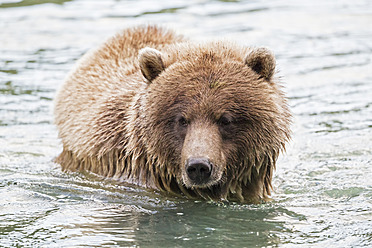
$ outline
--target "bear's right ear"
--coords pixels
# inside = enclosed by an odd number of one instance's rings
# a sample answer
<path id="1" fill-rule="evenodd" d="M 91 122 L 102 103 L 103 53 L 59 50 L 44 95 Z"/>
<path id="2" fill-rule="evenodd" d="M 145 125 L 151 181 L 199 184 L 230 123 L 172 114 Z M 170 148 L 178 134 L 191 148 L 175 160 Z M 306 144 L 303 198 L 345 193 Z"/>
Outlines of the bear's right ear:
<path id="1" fill-rule="evenodd" d="M 165 69 L 163 61 L 161 52 L 157 50 L 152 48 L 147 47 L 140 50 L 139 53 L 138 59 L 140 68 L 143 75 L 148 81 L 150 84 L 153 79 L 154 79 Z"/>

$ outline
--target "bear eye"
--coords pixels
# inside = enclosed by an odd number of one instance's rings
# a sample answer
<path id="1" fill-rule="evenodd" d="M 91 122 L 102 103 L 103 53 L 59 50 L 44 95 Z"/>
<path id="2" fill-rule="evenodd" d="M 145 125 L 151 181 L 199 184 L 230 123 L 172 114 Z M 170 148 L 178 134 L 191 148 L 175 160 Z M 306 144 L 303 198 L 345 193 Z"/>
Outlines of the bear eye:
<path id="1" fill-rule="evenodd" d="M 188 124 L 188 122 L 185 117 L 181 116 L 177 118 L 178 120 L 177 121 L 179 126 L 186 127 Z"/>
<path id="2" fill-rule="evenodd" d="M 230 126 L 228 125 L 232 124 L 233 120 L 230 116 L 224 115 L 222 115 L 218 121 L 218 124 L 221 126 Z"/>

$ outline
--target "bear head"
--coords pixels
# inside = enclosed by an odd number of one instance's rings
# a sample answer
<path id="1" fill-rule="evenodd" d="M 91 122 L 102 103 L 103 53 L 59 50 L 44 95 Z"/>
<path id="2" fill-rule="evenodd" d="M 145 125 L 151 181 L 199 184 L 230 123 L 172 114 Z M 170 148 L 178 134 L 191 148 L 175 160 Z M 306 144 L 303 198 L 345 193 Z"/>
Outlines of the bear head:
<path id="1" fill-rule="evenodd" d="M 137 158 L 145 152 L 152 175 L 167 178 L 188 189 L 219 191 L 219 195 L 238 190 L 236 185 L 243 184 L 254 194 L 260 191 L 261 198 L 270 193 L 271 177 L 279 151 L 284 149 L 289 137 L 290 112 L 280 86 L 273 78 L 275 70 L 275 59 L 272 53 L 264 48 L 251 49 L 224 42 L 216 43 L 211 42 L 202 45 L 180 44 L 165 48 L 161 51 L 148 47 L 140 50 L 138 60 L 139 66 L 147 85 L 134 102 L 130 131 L 137 137 L 128 143 L 128 148 L 138 153 Z"/>

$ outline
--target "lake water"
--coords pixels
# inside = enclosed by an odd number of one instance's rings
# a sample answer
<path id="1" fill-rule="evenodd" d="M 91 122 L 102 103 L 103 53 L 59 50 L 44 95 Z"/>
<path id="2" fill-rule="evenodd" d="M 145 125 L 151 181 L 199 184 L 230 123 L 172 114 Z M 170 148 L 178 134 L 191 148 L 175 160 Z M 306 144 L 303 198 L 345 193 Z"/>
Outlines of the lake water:
<path id="1" fill-rule="evenodd" d="M 52 0 L 0 0 L 0 247 L 126 247 L 130 246 L 149 247 L 372 247 L 372 0 L 309 1 L 281 0 L 227 1 L 185 0 L 167 1 L 74 0 L 70 1 Z M 275 192 L 271 203 L 259 205 L 224 204 L 167 197 L 161 194 L 99 178 L 93 174 L 62 173 L 59 165 L 50 162 L 62 151 L 54 124 L 52 112 L 54 94 L 78 58 L 123 28 L 144 23 L 156 23 L 173 29 L 197 40 L 221 38 L 231 39 L 250 46 L 267 46 L 276 53 L 279 71 L 294 113 L 293 138 L 285 154 L 280 157 L 274 179 Z"/>

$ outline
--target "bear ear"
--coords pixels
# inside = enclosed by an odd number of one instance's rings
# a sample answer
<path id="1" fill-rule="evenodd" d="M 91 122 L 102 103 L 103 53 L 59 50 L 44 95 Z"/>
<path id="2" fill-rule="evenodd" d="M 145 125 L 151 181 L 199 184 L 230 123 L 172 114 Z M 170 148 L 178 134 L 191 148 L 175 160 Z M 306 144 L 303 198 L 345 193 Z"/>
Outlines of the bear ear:
<path id="1" fill-rule="evenodd" d="M 270 81 L 275 71 L 275 58 L 272 52 L 265 48 L 257 48 L 252 51 L 247 55 L 245 59 L 245 63 L 254 71 L 267 80 Z"/>
<path id="2" fill-rule="evenodd" d="M 148 81 L 149 83 L 159 75 L 164 69 L 164 65 L 161 52 L 157 50 L 152 48 L 147 47 L 140 50 L 139 53 L 138 59 L 140 68 L 143 75 Z"/>

